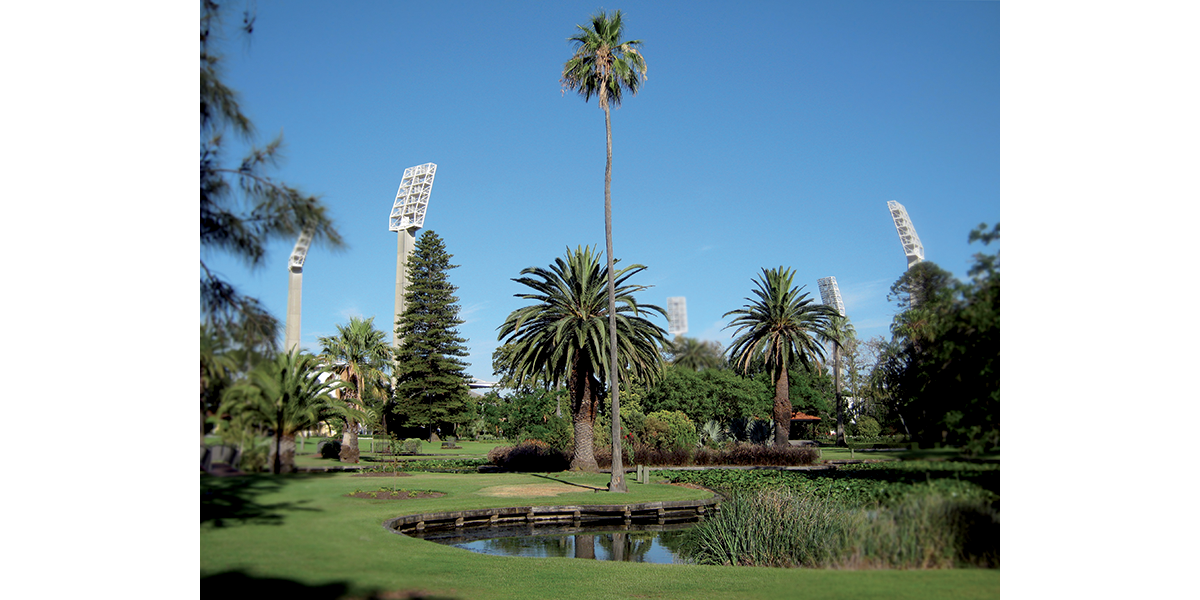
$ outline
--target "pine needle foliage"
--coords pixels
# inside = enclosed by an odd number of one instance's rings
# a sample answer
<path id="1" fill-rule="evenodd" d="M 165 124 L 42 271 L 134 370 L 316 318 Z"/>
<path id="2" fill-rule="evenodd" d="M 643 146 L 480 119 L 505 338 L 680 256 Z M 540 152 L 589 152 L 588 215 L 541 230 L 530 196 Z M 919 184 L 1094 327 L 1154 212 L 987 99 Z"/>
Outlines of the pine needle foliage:
<path id="1" fill-rule="evenodd" d="M 458 298 L 454 294 L 457 288 L 448 281 L 448 270 L 455 268 L 441 238 L 433 230 L 427 230 L 418 239 L 406 266 L 409 284 L 405 296 L 405 309 L 395 325 L 402 342 L 395 352 L 393 372 L 396 382 L 391 413 L 400 415 L 401 426 L 433 429 L 442 426 L 454 426 L 469 420 L 471 405 L 468 385 L 471 380 L 460 357 L 467 356 L 466 339 L 459 336 L 456 328 L 464 322 L 459 316 Z"/>
<path id="2" fill-rule="evenodd" d="M 239 163 L 228 164 L 224 155 L 224 134 L 230 131 L 247 142 L 253 139 L 255 131 L 252 122 L 241 110 L 237 92 L 222 82 L 222 57 L 218 50 L 222 28 L 221 9 L 215 1 L 205 0 L 201 3 L 200 30 L 200 240 L 201 244 L 200 277 L 200 295 L 203 318 L 216 329 L 236 332 L 239 342 L 248 347 L 275 348 L 279 323 L 256 298 L 244 295 L 205 262 L 204 257 L 217 252 L 231 256 L 253 269 L 265 264 L 268 243 L 277 240 L 295 240 L 302 230 L 312 229 L 314 242 L 323 242 L 334 248 L 342 246 L 342 240 L 320 199 L 267 175 L 281 161 L 282 136 L 277 137 L 265 146 L 251 148 Z M 245 12 L 241 29 L 247 35 L 253 31 L 254 17 L 250 12 Z"/>

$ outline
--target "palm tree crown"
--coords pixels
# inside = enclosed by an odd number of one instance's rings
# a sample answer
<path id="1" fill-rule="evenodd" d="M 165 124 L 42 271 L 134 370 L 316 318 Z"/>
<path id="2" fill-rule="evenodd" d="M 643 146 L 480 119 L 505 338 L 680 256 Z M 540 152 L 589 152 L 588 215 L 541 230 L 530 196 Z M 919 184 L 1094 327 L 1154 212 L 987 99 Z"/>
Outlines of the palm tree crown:
<path id="1" fill-rule="evenodd" d="M 289 353 L 280 353 L 272 360 L 262 362 L 249 372 L 247 378 L 225 392 L 220 414 L 242 418 L 273 430 L 274 439 L 271 453 L 272 473 L 290 472 L 293 467 L 295 434 L 331 416 L 355 417 L 360 413 L 338 403 L 331 395 L 344 384 L 331 378 L 323 382 L 321 376 L 326 372 L 317 357 L 302 352 L 298 348 Z"/>
<path id="2" fill-rule="evenodd" d="M 599 256 L 590 248 L 579 248 L 574 251 L 568 249 L 566 258 L 558 258 L 549 269 L 531 267 L 522 271 L 523 276 L 514 280 L 534 290 L 516 296 L 536 303 L 512 312 L 500 328 L 499 339 L 512 346 L 512 371 L 518 385 L 528 378 L 541 374 L 552 387 L 564 381 L 570 391 L 575 429 L 575 453 L 571 468 L 596 470 L 592 427 L 602 384 L 608 381 L 609 337 L 606 286 L 608 271 L 600 266 Z M 666 313 L 661 307 L 638 303 L 632 294 L 645 290 L 647 286 L 628 284 L 628 279 L 646 267 L 634 264 L 616 271 L 614 279 L 618 308 L 616 315 L 617 351 L 619 365 L 629 375 L 655 380 L 661 371 L 660 346 L 666 342 L 664 329 L 642 316 L 649 312 Z"/>
<path id="3" fill-rule="evenodd" d="M 741 371 L 746 371 L 756 359 L 761 359 L 773 374 L 776 384 L 774 419 L 776 423 L 776 445 L 786 445 L 791 412 L 791 403 L 788 397 L 787 368 L 796 361 L 809 368 L 811 359 L 822 359 L 824 354 L 820 339 L 826 339 L 830 319 L 838 314 L 829 306 L 814 303 L 808 294 L 793 286 L 794 272 L 781 266 L 777 269 L 763 269 L 754 291 L 757 298 L 741 309 L 728 312 L 725 316 L 737 316 L 726 328 L 736 327 L 735 338 L 728 349 L 731 360 Z"/>
<path id="4" fill-rule="evenodd" d="M 631 95 L 636 95 L 645 78 L 647 68 L 644 60 L 637 48 L 643 44 L 641 40 L 623 41 L 623 14 L 618 9 L 610 17 L 603 11 L 592 16 L 590 28 L 577 24 L 578 33 L 567 39 L 575 45 L 575 52 L 564 66 L 561 82 L 564 90 L 577 91 L 587 102 L 592 95 L 598 96 L 601 108 L 606 108 L 610 102 L 614 106 L 620 106 L 624 90 L 628 90 Z"/>
<path id="5" fill-rule="evenodd" d="M 373 326 L 373 317 L 366 319 L 352 316 L 348 325 L 337 324 L 338 335 L 318 338 L 322 348 L 322 357 L 329 365 L 330 370 L 346 385 L 341 391 L 341 397 L 349 402 L 350 407 L 362 410 L 371 396 L 384 385 L 386 375 L 384 371 L 391 357 L 391 351 L 385 340 L 385 334 Z M 357 424 L 350 419 L 346 424 L 340 457 L 345 462 L 358 462 Z"/>

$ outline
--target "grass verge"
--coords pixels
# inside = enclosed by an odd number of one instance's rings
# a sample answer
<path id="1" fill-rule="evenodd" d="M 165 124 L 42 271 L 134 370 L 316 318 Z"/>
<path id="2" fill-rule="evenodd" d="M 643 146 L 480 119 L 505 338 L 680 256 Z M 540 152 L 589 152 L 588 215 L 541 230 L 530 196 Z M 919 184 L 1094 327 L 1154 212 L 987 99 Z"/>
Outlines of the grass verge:
<path id="1" fill-rule="evenodd" d="M 556 482 L 528 474 L 449 474 L 417 473 L 399 479 L 402 488 L 436 490 L 447 496 L 428 500 L 366 500 L 346 497 L 350 492 L 391 484 L 383 478 L 361 478 L 340 474 L 201 478 L 201 594 L 240 590 L 242 594 L 259 591 L 304 598 L 404 597 L 405 592 L 433 598 L 506 599 L 570 598 L 574 600 L 629 597 L 702 599 L 794 597 L 801 589 L 806 598 L 966 599 L 999 597 L 999 570 L 971 569 L 936 571 L 842 571 L 598 562 L 564 558 L 518 558 L 481 555 L 384 531 L 382 521 L 402 514 L 506 506 L 614 503 L 614 497 L 604 492 L 569 491 L 553 496 L 533 494 L 547 492 Z M 631 493 L 619 500 L 633 502 L 706 498 L 706 492 L 676 486 L 630 484 Z M 551 478 L 597 487 L 607 485 L 607 475 L 563 473 Z"/>

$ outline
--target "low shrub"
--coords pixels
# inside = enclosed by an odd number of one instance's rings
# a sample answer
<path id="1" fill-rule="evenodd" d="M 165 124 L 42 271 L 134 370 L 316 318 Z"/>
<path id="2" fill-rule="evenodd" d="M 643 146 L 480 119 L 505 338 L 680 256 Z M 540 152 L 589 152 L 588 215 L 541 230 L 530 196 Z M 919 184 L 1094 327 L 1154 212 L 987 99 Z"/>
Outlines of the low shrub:
<path id="1" fill-rule="evenodd" d="M 415 455 L 420 453 L 422 448 L 422 441 L 414 438 L 410 438 L 405 440 L 401 446 L 400 451 L 401 454 Z"/>
<path id="2" fill-rule="evenodd" d="M 570 457 L 565 453 L 540 440 L 526 440 L 514 446 L 497 446 L 488 452 L 488 462 L 508 471 L 521 472 L 553 472 L 566 470 L 570 463 Z"/>
<path id="3" fill-rule="evenodd" d="M 329 440 L 318 443 L 317 450 L 321 457 L 327 459 L 338 459 L 341 451 L 341 442 L 336 440 Z"/>

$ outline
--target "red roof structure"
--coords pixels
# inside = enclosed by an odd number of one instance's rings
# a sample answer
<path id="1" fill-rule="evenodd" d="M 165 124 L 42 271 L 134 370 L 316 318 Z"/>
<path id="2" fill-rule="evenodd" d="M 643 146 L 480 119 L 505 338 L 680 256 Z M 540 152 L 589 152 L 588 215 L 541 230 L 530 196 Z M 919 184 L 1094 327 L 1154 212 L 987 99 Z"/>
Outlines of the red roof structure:
<path id="1" fill-rule="evenodd" d="M 820 418 L 815 416 L 811 416 L 799 411 L 798 411 L 791 415 L 791 421 L 796 422 L 814 423 L 821 420 Z"/>

